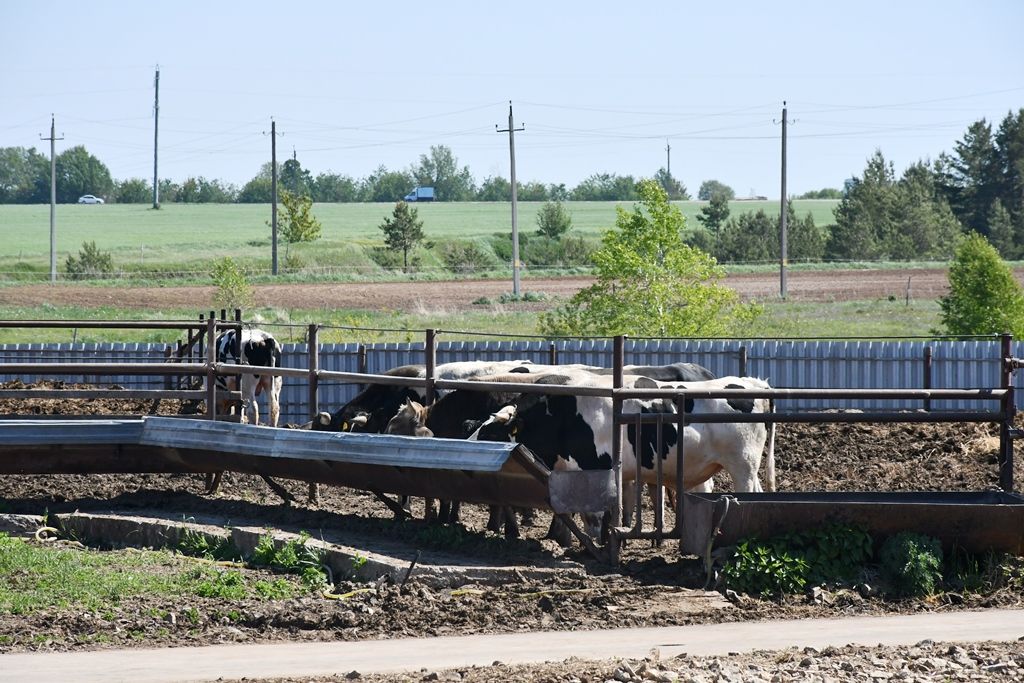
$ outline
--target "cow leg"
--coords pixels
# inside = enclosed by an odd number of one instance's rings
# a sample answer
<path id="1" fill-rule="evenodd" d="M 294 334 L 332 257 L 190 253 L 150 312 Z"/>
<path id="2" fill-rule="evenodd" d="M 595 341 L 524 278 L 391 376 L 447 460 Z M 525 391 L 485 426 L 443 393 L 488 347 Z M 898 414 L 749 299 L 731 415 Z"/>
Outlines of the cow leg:
<path id="1" fill-rule="evenodd" d="M 450 501 L 450 513 L 447 521 L 450 524 L 458 524 L 459 522 L 461 502 L 459 501 Z"/>
<path id="2" fill-rule="evenodd" d="M 411 501 L 410 497 L 406 495 L 402 495 L 399 500 L 401 508 L 407 513 L 411 515 Z"/>
<path id="3" fill-rule="evenodd" d="M 430 498 L 424 498 L 424 521 L 437 522 L 438 518 L 438 513 L 435 507 L 436 499 Z"/>
<path id="4" fill-rule="evenodd" d="M 524 527 L 530 527 L 534 526 L 536 520 L 535 517 L 535 510 L 531 508 L 516 508 L 521 516 L 521 520 L 520 525 Z"/>
<path id="5" fill-rule="evenodd" d="M 516 539 L 520 537 L 520 533 L 519 528 L 516 510 L 510 506 L 503 507 L 504 513 L 504 534 L 506 539 Z"/>
<path id="6" fill-rule="evenodd" d="M 242 404 L 243 406 L 241 422 L 255 425 L 259 425 L 259 419 L 258 408 L 255 398 L 258 380 L 255 375 L 241 375 L 240 388 L 242 395 Z"/>
<path id="7" fill-rule="evenodd" d="M 504 509 L 502 506 L 494 505 L 489 505 L 489 515 L 486 527 L 487 530 L 496 533 L 500 531 L 502 523 L 502 517 L 504 513 Z"/>
<path id="8" fill-rule="evenodd" d="M 561 547 L 566 548 L 570 547 L 572 543 L 572 535 L 571 531 L 559 517 L 558 515 L 554 515 L 548 531 L 545 537 L 556 541 Z"/>
<path id="9" fill-rule="evenodd" d="M 271 379 L 270 385 L 270 389 L 268 393 L 269 409 L 269 426 L 278 427 L 280 412 L 280 395 L 283 378 L 278 376 Z"/>
<path id="10" fill-rule="evenodd" d="M 451 501 L 445 500 L 438 500 L 438 522 L 442 524 L 448 524 L 450 520 L 451 516 L 452 505 Z"/>

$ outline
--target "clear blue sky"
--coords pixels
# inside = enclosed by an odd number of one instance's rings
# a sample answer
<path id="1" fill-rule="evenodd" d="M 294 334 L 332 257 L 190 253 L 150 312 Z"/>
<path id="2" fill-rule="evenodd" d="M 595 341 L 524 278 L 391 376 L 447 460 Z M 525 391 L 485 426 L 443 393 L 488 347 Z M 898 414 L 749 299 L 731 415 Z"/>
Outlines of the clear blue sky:
<path id="1" fill-rule="evenodd" d="M 995 122 L 1024 104 L 1024 4 L 1021 0 L 804 2 L 315 2 L 59 2 L 0 0 L 0 146 L 35 146 L 47 153 L 50 112 L 57 116 L 58 151 L 81 143 L 108 164 L 114 178 L 152 177 L 153 71 L 160 64 L 160 176 L 180 180 L 195 174 L 242 184 L 269 158 L 271 116 L 280 130 L 279 161 L 293 152 L 314 173 L 329 170 L 361 178 L 382 164 L 393 170 L 407 168 L 433 145 L 446 144 L 477 179 L 509 174 L 508 139 L 494 130 L 506 125 L 509 99 L 526 130 L 516 136 L 517 178 L 574 185 L 596 171 L 649 176 L 666 163 L 666 144 L 671 145 L 671 170 L 694 194 L 702 181 L 713 177 L 732 186 L 741 195 L 779 196 L 779 120 L 783 99 L 790 105 L 789 193 L 839 186 L 879 147 L 900 173 L 908 164 L 951 150 L 970 123 L 983 117 Z"/>

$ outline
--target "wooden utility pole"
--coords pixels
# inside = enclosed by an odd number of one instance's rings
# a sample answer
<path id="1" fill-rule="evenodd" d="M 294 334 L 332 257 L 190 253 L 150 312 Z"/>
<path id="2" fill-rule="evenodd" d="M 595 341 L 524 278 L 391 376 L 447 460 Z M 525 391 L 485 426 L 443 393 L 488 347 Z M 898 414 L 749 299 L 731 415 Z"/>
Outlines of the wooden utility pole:
<path id="1" fill-rule="evenodd" d="M 780 297 L 784 300 L 787 296 L 787 275 L 788 247 L 787 224 L 787 115 L 786 102 L 784 100 L 783 105 L 781 123 L 781 167 L 780 232 Z"/>
<path id="2" fill-rule="evenodd" d="M 278 196 L 277 187 L 276 139 L 277 138 L 276 123 L 272 117 L 272 122 L 270 135 L 272 144 L 272 177 L 271 181 L 272 207 L 272 218 L 271 222 L 272 232 L 272 275 L 278 275 L 278 236 L 277 203 Z"/>
<path id="3" fill-rule="evenodd" d="M 159 84 L 160 74 L 159 65 L 156 66 L 154 85 L 155 90 L 154 111 L 154 150 L 153 154 L 154 158 L 153 185 L 153 209 L 159 209 L 159 187 L 158 164 L 158 129 L 159 107 Z"/>
<path id="4" fill-rule="evenodd" d="M 40 133 L 40 139 L 50 141 L 51 172 L 50 197 L 50 283 L 56 282 L 56 252 L 55 245 L 56 241 L 55 218 L 56 194 L 55 153 L 55 141 L 64 139 L 63 135 L 58 138 L 55 134 L 55 116 L 51 113 L 51 128 L 49 138 L 44 138 Z"/>
<path id="5" fill-rule="evenodd" d="M 517 215 L 517 188 L 515 164 L 515 155 L 514 132 L 523 131 L 525 126 L 515 129 L 511 101 L 510 100 L 508 122 L 508 129 L 499 129 L 495 124 L 496 132 L 509 134 L 510 156 L 511 196 L 511 207 L 513 278 L 513 296 L 518 298 L 520 294 L 520 275 L 519 270 L 520 266 Z"/>
<path id="6" fill-rule="evenodd" d="M 668 140 L 666 140 L 666 150 L 667 158 L 666 169 L 668 178 L 671 179 L 671 147 Z"/>

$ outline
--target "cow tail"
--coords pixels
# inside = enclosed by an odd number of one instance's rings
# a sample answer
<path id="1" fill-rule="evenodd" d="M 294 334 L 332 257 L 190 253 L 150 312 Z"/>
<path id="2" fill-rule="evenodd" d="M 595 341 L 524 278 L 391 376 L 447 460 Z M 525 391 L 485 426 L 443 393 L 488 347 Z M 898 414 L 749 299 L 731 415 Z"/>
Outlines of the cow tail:
<path id="1" fill-rule="evenodd" d="M 776 423 L 773 421 L 769 423 L 769 432 L 768 447 L 766 459 L 766 475 L 767 491 L 772 492 L 776 491 L 775 458 L 774 451 L 776 427 Z M 774 399 L 769 399 L 769 413 L 775 413 Z"/>
<path id="2" fill-rule="evenodd" d="M 273 367 L 280 367 L 282 354 L 280 346 L 275 337 L 269 337 L 268 341 L 271 348 L 271 354 L 273 361 Z"/>

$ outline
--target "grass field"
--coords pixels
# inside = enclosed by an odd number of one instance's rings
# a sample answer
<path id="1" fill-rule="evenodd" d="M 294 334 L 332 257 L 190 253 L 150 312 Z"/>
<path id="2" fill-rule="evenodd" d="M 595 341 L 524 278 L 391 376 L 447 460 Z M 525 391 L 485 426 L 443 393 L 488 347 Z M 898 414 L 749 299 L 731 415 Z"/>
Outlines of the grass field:
<path id="1" fill-rule="evenodd" d="M 115 268 L 134 270 L 192 270 L 208 272 L 208 265 L 213 259 L 228 255 L 245 264 L 270 263 L 269 205 L 165 204 L 158 212 L 145 205 L 69 205 L 57 206 L 56 247 L 59 271 L 68 255 L 77 255 L 83 242 L 94 241 L 99 248 L 112 254 Z M 306 266 L 344 268 L 367 262 L 363 248 L 383 244 L 380 222 L 394 209 L 392 204 L 375 204 L 317 204 L 313 211 L 324 227 L 322 239 L 312 244 L 295 245 L 294 250 Z M 0 219 L 4 243 L 0 255 L 0 272 L 49 272 L 49 207 L 45 205 L 0 205 Z M 428 240 L 481 238 L 512 230 L 509 203 L 430 203 L 417 206 Z M 567 202 L 575 234 L 596 237 L 615 223 L 615 202 Z M 832 223 L 835 200 L 800 200 L 793 202 L 800 216 L 810 212 L 819 226 Z M 519 203 L 519 227 L 522 232 L 535 232 L 540 201 Z M 732 202 L 732 215 L 762 209 L 774 216 L 778 211 L 778 201 Z M 678 202 L 690 227 L 699 225 L 695 219 L 704 202 Z M 284 244 L 278 245 L 283 259 Z"/>

